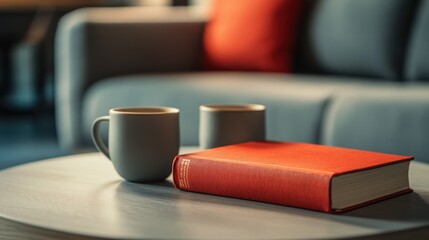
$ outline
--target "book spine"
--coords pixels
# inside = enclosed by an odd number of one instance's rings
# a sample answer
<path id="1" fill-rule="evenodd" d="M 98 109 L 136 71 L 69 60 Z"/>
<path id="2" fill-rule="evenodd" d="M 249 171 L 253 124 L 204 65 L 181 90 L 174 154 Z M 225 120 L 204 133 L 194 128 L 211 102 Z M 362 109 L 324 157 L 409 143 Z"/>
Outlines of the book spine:
<path id="1" fill-rule="evenodd" d="M 197 159 L 184 155 L 176 157 L 173 163 L 173 177 L 175 186 L 182 190 L 252 200 L 290 206 L 326 212 L 330 212 L 330 184 L 332 176 L 319 172 L 312 172 L 299 169 L 288 169 L 262 165 L 253 165 L 226 161 L 205 159 Z"/>

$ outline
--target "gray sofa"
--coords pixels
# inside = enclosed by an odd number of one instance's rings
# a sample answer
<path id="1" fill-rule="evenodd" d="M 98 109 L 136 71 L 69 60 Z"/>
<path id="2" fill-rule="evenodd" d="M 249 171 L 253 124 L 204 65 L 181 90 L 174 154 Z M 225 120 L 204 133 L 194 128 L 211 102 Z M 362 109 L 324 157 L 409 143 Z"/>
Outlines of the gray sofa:
<path id="1" fill-rule="evenodd" d="M 71 152 L 92 146 L 90 135 L 91 122 L 98 116 L 107 115 L 110 108 L 121 106 L 157 105 L 178 107 L 181 111 L 181 145 L 198 145 L 198 105 L 212 103 L 259 103 L 267 106 L 267 137 L 274 140 L 297 141 L 326 144 L 393 153 L 415 155 L 417 160 L 429 162 L 429 1 L 391 0 L 322 0 L 309 2 L 296 53 L 295 70 L 293 74 L 258 72 L 207 72 L 201 70 L 202 37 L 207 18 L 206 11 L 196 8 L 123 8 L 119 9 L 103 8 L 84 9 L 73 12 L 62 19 L 57 36 L 56 109 L 58 135 L 61 146 Z"/>

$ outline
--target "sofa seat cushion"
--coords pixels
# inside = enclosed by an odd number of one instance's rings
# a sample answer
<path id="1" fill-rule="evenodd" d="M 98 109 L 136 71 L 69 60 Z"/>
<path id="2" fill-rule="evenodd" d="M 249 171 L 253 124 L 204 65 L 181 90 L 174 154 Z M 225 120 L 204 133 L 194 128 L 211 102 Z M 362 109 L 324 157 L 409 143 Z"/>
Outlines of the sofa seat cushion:
<path id="1" fill-rule="evenodd" d="M 345 92 L 338 92 L 333 98 L 326 112 L 326 116 L 323 121 L 322 142 L 324 144 L 369 150 L 408 155 L 414 155 L 416 160 L 429 162 L 429 84 L 395 84 L 369 84 L 357 87 L 352 90 Z"/>
<path id="2" fill-rule="evenodd" d="M 84 96 L 82 122 L 84 138 L 86 142 L 90 143 L 90 129 L 92 121 L 98 116 L 107 115 L 110 108 L 122 106 L 170 106 L 180 108 L 182 145 L 198 145 L 199 105 L 204 104 L 239 103 L 259 103 L 267 106 L 267 135 L 268 139 L 310 142 L 318 142 L 320 123 L 324 107 L 333 93 L 346 88 L 351 88 L 362 83 L 362 81 L 351 81 L 351 79 L 333 79 L 316 76 L 303 76 L 283 74 L 224 72 L 202 72 L 198 73 L 162 74 L 127 76 L 107 79 L 92 86 Z"/>

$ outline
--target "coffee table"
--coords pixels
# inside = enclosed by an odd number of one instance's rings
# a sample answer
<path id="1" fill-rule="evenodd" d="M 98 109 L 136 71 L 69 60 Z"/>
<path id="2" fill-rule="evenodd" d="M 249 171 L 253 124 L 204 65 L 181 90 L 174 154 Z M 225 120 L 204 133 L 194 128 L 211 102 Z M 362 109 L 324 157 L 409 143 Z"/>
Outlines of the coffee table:
<path id="1" fill-rule="evenodd" d="M 164 182 L 151 184 L 138 184 L 123 181 L 116 173 L 111 163 L 99 153 L 88 153 L 41 161 L 12 168 L 0 172 L 0 239 L 176 239 L 267 239 L 356 238 L 379 239 L 429 237 L 429 165 L 414 161 L 411 165 L 410 174 L 411 184 L 415 192 L 381 202 L 340 215 L 335 215 L 289 207 L 243 200 L 181 191 L 174 188 L 171 178 Z M 195 150 L 186 147 L 187 152 Z"/>

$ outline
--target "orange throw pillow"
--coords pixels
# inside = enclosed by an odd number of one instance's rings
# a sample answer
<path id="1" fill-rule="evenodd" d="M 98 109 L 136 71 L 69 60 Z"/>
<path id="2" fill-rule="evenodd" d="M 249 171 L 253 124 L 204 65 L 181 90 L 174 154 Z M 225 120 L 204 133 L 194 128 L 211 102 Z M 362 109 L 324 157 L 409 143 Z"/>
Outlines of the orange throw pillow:
<path id="1" fill-rule="evenodd" d="M 292 68 L 292 57 L 295 44 L 298 27 L 301 15 L 305 2 L 304 0 L 214 0 L 213 7 L 212 17 L 207 24 L 203 39 L 204 51 L 204 55 L 203 66 L 207 70 L 263 71 L 278 72 L 291 72 Z"/>

